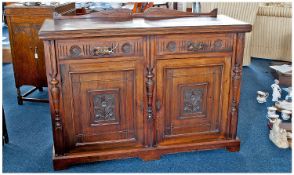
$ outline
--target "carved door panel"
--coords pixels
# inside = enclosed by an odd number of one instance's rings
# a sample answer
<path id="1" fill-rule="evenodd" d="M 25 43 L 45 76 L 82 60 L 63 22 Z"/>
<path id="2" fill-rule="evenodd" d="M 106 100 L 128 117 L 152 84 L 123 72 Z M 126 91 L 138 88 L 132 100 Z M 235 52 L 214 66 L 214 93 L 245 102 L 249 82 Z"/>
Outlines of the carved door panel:
<path id="1" fill-rule="evenodd" d="M 117 149 L 141 147 L 143 143 L 143 116 L 142 112 L 143 94 L 143 64 L 138 61 L 127 61 L 129 62 L 98 63 L 61 65 L 63 85 L 62 93 L 64 104 L 63 116 L 66 122 L 64 122 L 67 136 L 64 137 L 68 139 L 66 142 L 67 147 L 74 151 L 78 151 L 90 149 Z"/>
<path id="2" fill-rule="evenodd" d="M 230 57 L 225 57 L 223 58 L 202 58 L 188 59 L 160 60 L 157 64 L 157 103 L 162 103 L 161 108 L 157 113 L 157 138 L 160 145 L 164 145 L 179 142 L 183 143 L 188 142 L 194 142 L 203 139 L 209 139 L 224 138 L 226 129 L 226 123 L 228 111 L 228 97 L 230 81 Z"/>

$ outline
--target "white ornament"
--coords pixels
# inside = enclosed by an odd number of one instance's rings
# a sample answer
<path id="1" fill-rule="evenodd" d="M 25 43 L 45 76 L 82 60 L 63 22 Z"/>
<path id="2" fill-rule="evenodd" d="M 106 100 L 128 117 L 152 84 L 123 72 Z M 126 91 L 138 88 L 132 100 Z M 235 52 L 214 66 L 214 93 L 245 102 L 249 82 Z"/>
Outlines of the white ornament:
<path id="1" fill-rule="evenodd" d="M 293 112 L 286 110 L 282 110 L 281 113 L 282 111 L 282 115 L 281 116 L 283 120 L 289 120 L 291 116 L 291 113 Z"/>
<path id="2" fill-rule="evenodd" d="M 273 126 L 272 130 L 270 130 L 269 138 L 277 147 L 282 148 L 289 148 L 289 143 L 287 139 L 287 135 L 288 135 L 285 129 L 280 128 L 279 126 L 281 122 L 281 120 L 280 119 L 276 119 L 275 121 L 274 119 Z"/>
<path id="3" fill-rule="evenodd" d="M 267 98 L 269 95 L 269 93 L 261 91 L 257 91 L 257 98 L 256 98 L 259 104 L 260 103 L 265 103 Z"/>
<path id="4" fill-rule="evenodd" d="M 287 90 L 288 93 L 285 98 L 286 101 L 292 101 L 292 87 L 288 87 Z"/>
<path id="5" fill-rule="evenodd" d="M 292 111 L 292 102 L 290 102 L 283 100 L 285 101 L 279 101 L 275 102 L 275 106 L 278 108 L 282 109 L 283 111 L 283 109 L 287 110 Z"/>
<path id="6" fill-rule="evenodd" d="M 273 115 L 267 115 L 267 119 L 268 118 L 270 123 L 272 123 L 272 124 L 276 122 L 276 121 L 279 117 L 279 115 L 275 114 L 271 114 Z"/>
<path id="7" fill-rule="evenodd" d="M 267 116 L 268 114 L 268 116 L 275 115 L 277 110 L 277 108 L 272 106 L 273 107 L 269 107 L 267 108 L 268 110 Z"/>
<path id="8" fill-rule="evenodd" d="M 275 80 L 275 83 L 271 85 L 272 91 L 273 89 L 272 97 L 272 101 L 274 101 L 275 102 L 279 100 L 280 97 L 281 99 L 281 89 L 278 84 L 279 84 L 279 81 L 277 80 Z"/>

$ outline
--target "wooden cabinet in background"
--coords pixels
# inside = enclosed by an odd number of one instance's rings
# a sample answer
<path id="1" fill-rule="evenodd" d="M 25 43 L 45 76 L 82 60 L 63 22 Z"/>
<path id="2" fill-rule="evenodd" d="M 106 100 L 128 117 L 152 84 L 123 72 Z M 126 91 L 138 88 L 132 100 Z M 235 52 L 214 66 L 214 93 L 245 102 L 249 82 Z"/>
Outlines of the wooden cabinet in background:
<path id="1" fill-rule="evenodd" d="M 47 87 L 47 83 L 45 66 L 44 57 L 44 49 L 43 44 L 41 40 L 39 40 L 38 34 L 39 30 L 45 19 L 49 18 L 53 18 L 53 15 L 60 14 L 60 15 L 69 14 L 75 13 L 75 3 L 69 3 L 60 5 L 52 6 L 45 5 L 33 6 L 27 6 L 18 3 L 14 3 L 5 7 L 5 14 L 7 18 L 7 23 L 9 30 L 9 34 L 12 58 L 15 82 L 17 90 L 17 94 L 18 104 L 22 104 L 24 100 L 31 101 L 35 101 L 44 102 L 49 101 L 44 99 L 27 98 L 28 95 L 37 89 L 42 90 L 43 87 Z M 26 85 L 34 86 L 34 88 L 26 93 L 21 94 L 20 87 Z"/>
<path id="2" fill-rule="evenodd" d="M 216 17 L 212 13 L 200 15 L 195 17 L 189 13 L 150 8 L 143 14 L 134 14 L 130 16 L 130 12 L 126 10 L 112 11 L 76 17 L 63 17 L 57 20 L 46 20 L 40 31 L 40 38 L 44 39 L 45 54 L 54 140 L 54 170 L 63 169 L 72 164 L 122 158 L 133 157 L 139 157 L 145 160 L 158 159 L 163 154 L 187 151 L 225 148 L 231 151 L 238 151 L 240 147 L 240 142 L 237 136 L 238 109 L 245 33 L 251 31 L 251 25 L 220 15 Z M 112 18 L 118 11 L 121 18 Z M 168 19 L 172 13 L 174 19 Z M 174 18 L 178 16 L 183 18 Z"/>

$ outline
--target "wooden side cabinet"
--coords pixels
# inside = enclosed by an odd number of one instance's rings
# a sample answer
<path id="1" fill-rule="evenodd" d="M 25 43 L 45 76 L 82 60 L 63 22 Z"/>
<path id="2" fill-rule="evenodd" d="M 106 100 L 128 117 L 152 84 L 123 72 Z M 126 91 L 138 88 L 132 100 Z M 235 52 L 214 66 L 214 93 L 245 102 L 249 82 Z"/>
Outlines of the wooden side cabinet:
<path id="1" fill-rule="evenodd" d="M 76 17 L 65 17 L 61 19 L 46 20 L 39 33 L 40 37 L 44 40 L 45 56 L 54 139 L 54 156 L 53 161 L 55 170 L 63 169 L 72 164 L 131 157 L 139 157 L 145 160 L 159 159 L 162 154 L 198 150 L 225 148 L 231 151 L 238 151 L 240 147 L 240 142 L 237 136 L 238 109 L 245 33 L 251 31 L 251 25 L 221 15 L 215 16 L 210 13 L 194 17 L 188 13 L 165 11 L 166 16 L 162 15 L 162 9 L 150 8 L 143 14 L 130 16 L 129 11 L 124 18 L 124 10 L 119 10 L 120 18 L 113 19 L 109 14 L 116 16 L 116 11 L 109 11 L 105 19 L 105 13 Z M 169 14 L 182 17 L 170 19 Z"/>
<path id="2" fill-rule="evenodd" d="M 18 104 L 22 105 L 24 100 L 31 101 L 44 102 L 48 102 L 48 99 L 43 99 L 27 98 L 27 96 L 39 88 L 41 92 L 43 87 L 47 87 L 47 83 L 45 66 L 44 55 L 44 49 L 42 41 L 38 38 L 38 32 L 41 26 L 45 19 L 53 17 L 54 13 L 61 14 L 74 13 L 75 9 L 75 3 L 70 3 L 53 6 L 44 5 L 34 6 L 27 6 L 23 4 L 18 3 L 14 3 L 5 7 L 5 13 L 9 30 L 9 34 L 13 66 L 15 82 L 17 93 Z M 24 85 L 28 85 L 36 87 L 25 93 L 21 94 L 20 87 Z"/>

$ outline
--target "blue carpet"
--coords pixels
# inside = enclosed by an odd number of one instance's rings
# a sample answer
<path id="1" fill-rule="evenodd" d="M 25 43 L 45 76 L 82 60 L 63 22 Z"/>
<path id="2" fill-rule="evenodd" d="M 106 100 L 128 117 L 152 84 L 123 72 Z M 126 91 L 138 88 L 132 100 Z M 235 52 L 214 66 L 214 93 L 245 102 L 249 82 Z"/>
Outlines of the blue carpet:
<path id="1" fill-rule="evenodd" d="M 264 90 L 271 92 L 270 86 L 273 82 L 273 78 L 268 67 L 271 61 L 259 59 L 254 59 L 250 67 L 244 67 L 243 72 L 240 107 L 239 112 L 239 122 L 238 135 L 241 141 L 241 148 L 240 152 L 232 153 L 222 150 L 202 151 L 186 153 L 181 153 L 162 156 L 160 160 L 145 162 L 137 158 L 107 161 L 73 166 L 69 169 L 57 172 L 159 172 L 291 172 L 291 149 L 280 149 L 273 145 L 268 138 L 267 120 L 265 116 L 267 111 L 266 107 L 271 106 L 271 100 L 265 104 L 258 104 L 256 101 L 256 90 Z M 52 142 L 51 123 L 48 104 L 26 102 L 21 106 L 17 105 L 12 66 L 6 63 L 3 67 L 3 103 L 5 111 L 10 143 L 4 146 L 3 151 L 3 172 L 53 172 L 52 163 Z M 43 92 L 37 92 L 33 95 L 37 97 L 47 97 L 47 89 Z"/>

